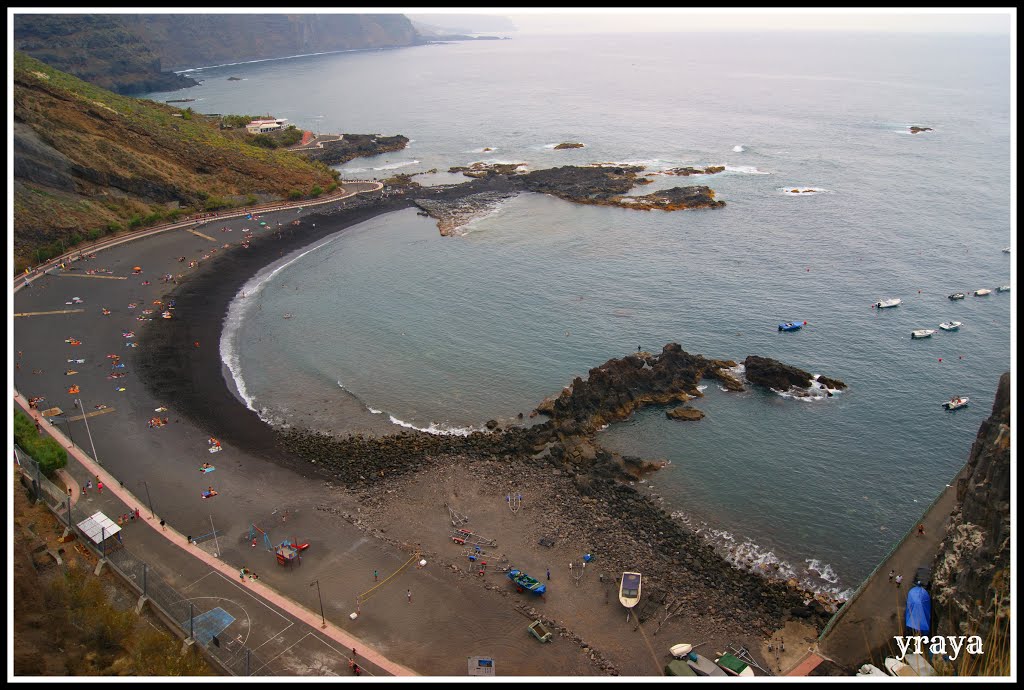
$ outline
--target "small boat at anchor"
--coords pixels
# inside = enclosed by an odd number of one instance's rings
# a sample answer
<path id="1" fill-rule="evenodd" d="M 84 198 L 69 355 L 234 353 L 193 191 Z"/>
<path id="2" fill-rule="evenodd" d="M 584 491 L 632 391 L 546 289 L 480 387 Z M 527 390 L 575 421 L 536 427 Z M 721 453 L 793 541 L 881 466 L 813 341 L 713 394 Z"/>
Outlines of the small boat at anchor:
<path id="1" fill-rule="evenodd" d="M 992 290 L 988 289 L 980 289 L 973 292 L 977 296 L 987 296 L 991 294 Z"/>
<path id="2" fill-rule="evenodd" d="M 939 328 L 946 331 L 954 331 L 958 330 L 962 326 L 962 322 L 956 321 L 948 321 L 939 324 Z"/>
<path id="3" fill-rule="evenodd" d="M 942 403 L 943 407 L 948 410 L 955 410 L 967 406 L 969 402 L 969 398 L 965 396 L 955 396 L 950 400 Z"/>
<path id="4" fill-rule="evenodd" d="M 1011 287 L 1010 285 L 1001 285 L 1003 286 L 998 286 L 996 289 L 997 292 L 1005 292 L 1010 291 Z"/>
<path id="5" fill-rule="evenodd" d="M 884 308 L 890 308 L 898 306 L 903 302 L 900 298 L 893 298 L 891 299 L 880 300 L 872 305 L 873 307 L 881 309 Z"/>
<path id="6" fill-rule="evenodd" d="M 636 606 L 639 601 L 641 595 L 642 577 L 641 573 L 633 572 L 623 572 L 620 584 L 619 593 L 619 601 L 625 607 L 630 609 Z"/>
<path id="7" fill-rule="evenodd" d="M 935 329 L 920 329 L 916 330 L 913 330 L 911 334 L 911 339 L 921 339 L 930 337 L 937 332 Z"/>
<path id="8" fill-rule="evenodd" d="M 961 292 L 956 292 L 949 295 L 948 296 L 949 299 L 954 301 L 959 300 L 965 299 L 965 293 Z"/>
<path id="9" fill-rule="evenodd" d="M 806 321 L 802 322 L 789 322 L 781 323 L 777 326 L 779 331 L 795 331 L 801 329 L 804 324 L 805 326 Z"/>

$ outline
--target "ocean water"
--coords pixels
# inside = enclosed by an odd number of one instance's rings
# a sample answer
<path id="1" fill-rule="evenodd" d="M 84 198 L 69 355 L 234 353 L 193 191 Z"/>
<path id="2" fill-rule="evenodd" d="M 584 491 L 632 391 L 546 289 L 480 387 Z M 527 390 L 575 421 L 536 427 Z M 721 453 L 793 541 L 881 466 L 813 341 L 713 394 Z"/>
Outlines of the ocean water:
<path id="1" fill-rule="evenodd" d="M 726 165 L 726 172 L 708 177 L 660 177 L 637 193 L 678 185 L 707 184 L 728 204 L 722 209 L 666 213 L 580 206 L 542 195 L 524 193 L 442 239 L 433 221 L 408 210 L 381 216 L 280 261 L 252 280 L 229 314 L 223 350 L 242 398 L 268 420 L 332 427 L 332 404 L 346 395 L 397 424 L 443 433 L 466 433 L 492 419 L 510 421 L 607 359 L 677 341 L 687 351 L 736 361 L 759 354 L 847 382 L 849 390 L 810 402 L 763 390 L 727 394 L 708 380 L 699 423 L 668 421 L 662 409 L 648 409 L 599 433 L 610 450 L 672 461 L 641 486 L 740 562 L 770 565 L 819 589 L 842 592 L 856 587 L 961 468 L 982 420 L 989 415 L 999 374 L 1010 369 L 1014 291 L 950 302 L 946 294 L 1013 283 L 1011 245 L 1010 40 L 990 35 L 736 34 L 536 37 L 318 56 L 210 68 L 191 73 L 206 81 L 187 94 L 150 94 L 154 100 L 189 97 L 198 112 L 273 114 L 320 132 L 401 133 L 413 139 L 408 149 L 339 166 L 345 177 L 362 179 L 437 169 L 424 183 L 460 181 L 447 167 L 481 161 L 525 162 L 530 169 L 610 161 L 647 165 L 650 172 L 680 165 Z M 909 332 L 951 319 L 965 323 L 960 331 L 912 341 Z M 953 395 L 970 395 L 970 407 L 950 414 L 939 406 Z M 779 321 L 808 321 L 800 332 L 778 333 Z M 873 301 L 902 297 L 899 308 L 876 311 Z M 562 141 L 582 141 L 583 149 L 553 150 Z M 910 136 L 911 123 L 935 130 Z"/>

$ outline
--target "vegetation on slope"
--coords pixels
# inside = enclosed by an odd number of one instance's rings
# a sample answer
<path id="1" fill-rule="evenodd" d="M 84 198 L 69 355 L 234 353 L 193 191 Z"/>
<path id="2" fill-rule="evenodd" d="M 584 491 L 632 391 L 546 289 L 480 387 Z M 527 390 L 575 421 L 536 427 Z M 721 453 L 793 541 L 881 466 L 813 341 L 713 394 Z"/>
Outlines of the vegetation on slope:
<path id="1" fill-rule="evenodd" d="M 82 240 L 94 240 L 105 234 L 173 219 L 176 215 L 253 204 L 259 202 L 313 194 L 313 190 L 333 189 L 338 172 L 289 152 L 260 147 L 245 130 L 221 130 L 218 118 L 208 117 L 160 103 L 121 96 L 58 71 L 18 51 L 14 60 L 14 244 L 15 270 L 37 263 Z"/>

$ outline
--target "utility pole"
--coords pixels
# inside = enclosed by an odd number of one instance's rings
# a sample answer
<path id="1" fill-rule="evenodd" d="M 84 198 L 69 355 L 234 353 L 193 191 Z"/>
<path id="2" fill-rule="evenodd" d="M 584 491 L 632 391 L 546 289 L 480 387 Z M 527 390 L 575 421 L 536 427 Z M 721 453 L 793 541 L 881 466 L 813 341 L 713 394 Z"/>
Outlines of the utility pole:
<path id="1" fill-rule="evenodd" d="M 210 515 L 211 529 L 212 527 L 214 538 L 215 538 L 216 552 L 214 555 L 215 557 L 219 557 L 219 540 L 217 537 L 216 530 L 212 519 L 212 515 Z"/>
<path id="2" fill-rule="evenodd" d="M 87 415 L 83 401 L 79 398 L 77 401 L 82 412 L 82 417 L 86 427 L 93 453 L 92 457 L 97 463 L 102 464 L 99 460 L 97 456 L 93 440 L 87 419 Z"/>

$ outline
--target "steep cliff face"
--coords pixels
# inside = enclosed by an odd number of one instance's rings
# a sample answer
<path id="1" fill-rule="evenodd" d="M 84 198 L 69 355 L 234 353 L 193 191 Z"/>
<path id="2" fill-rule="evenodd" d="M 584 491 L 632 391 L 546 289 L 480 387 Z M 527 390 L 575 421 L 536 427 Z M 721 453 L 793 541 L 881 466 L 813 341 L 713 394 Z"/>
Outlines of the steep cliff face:
<path id="1" fill-rule="evenodd" d="M 143 38 L 131 31 L 118 15 L 28 14 L 14 14 L 14 48 L 31 56 L 57 69 L 116 93 L 140 93 L 152 91 L 174 90 L 196 85 L 196 80 L 161 70 L 161 58 Z"/>
<path id="2" fill-rule="evenodd" d="M 991 416 L 982 423 L 970 453 L 967 470 L 957 485 L 957 505 L 933 566 L 933 594 L 937 616 L 937 635 L 979 635 L 986 641 L 997 619 L 1004 639 L 1010 608 L 1010 543 L 1011 535 L 1010 512 L 1010 475 L 1011 421 L 1010 374 L 1006 373 L 1001 376 Z"/>
<path id="3" fill-rule="evenodd" d="M 127 28 L 146 42 L 160 58 L 163 70 L 179 70 L 203 66 L 321 52 L 398 47 L 412 45 L 422 41 L 405 15 L 331 14 L 286 15 L 282 14 L 232 14 L 208 15 L 169 14 L 165 15 L 125 15 L 123 20 Z"/>
<path id="4" fill-rule="evenodd" d="M 195 85 L 197 81 L 172 72 L 195 67 L 322 52 L 407 46 L 424 42 L 405 15 L 397 14 L 314 14 L 294 15 L 272 14 L 172 14 L 78 15 L 15 14 L 14 19 L 14 47 L 56 68 L 112 91 L 125 94 L 177 89 Z"/>

